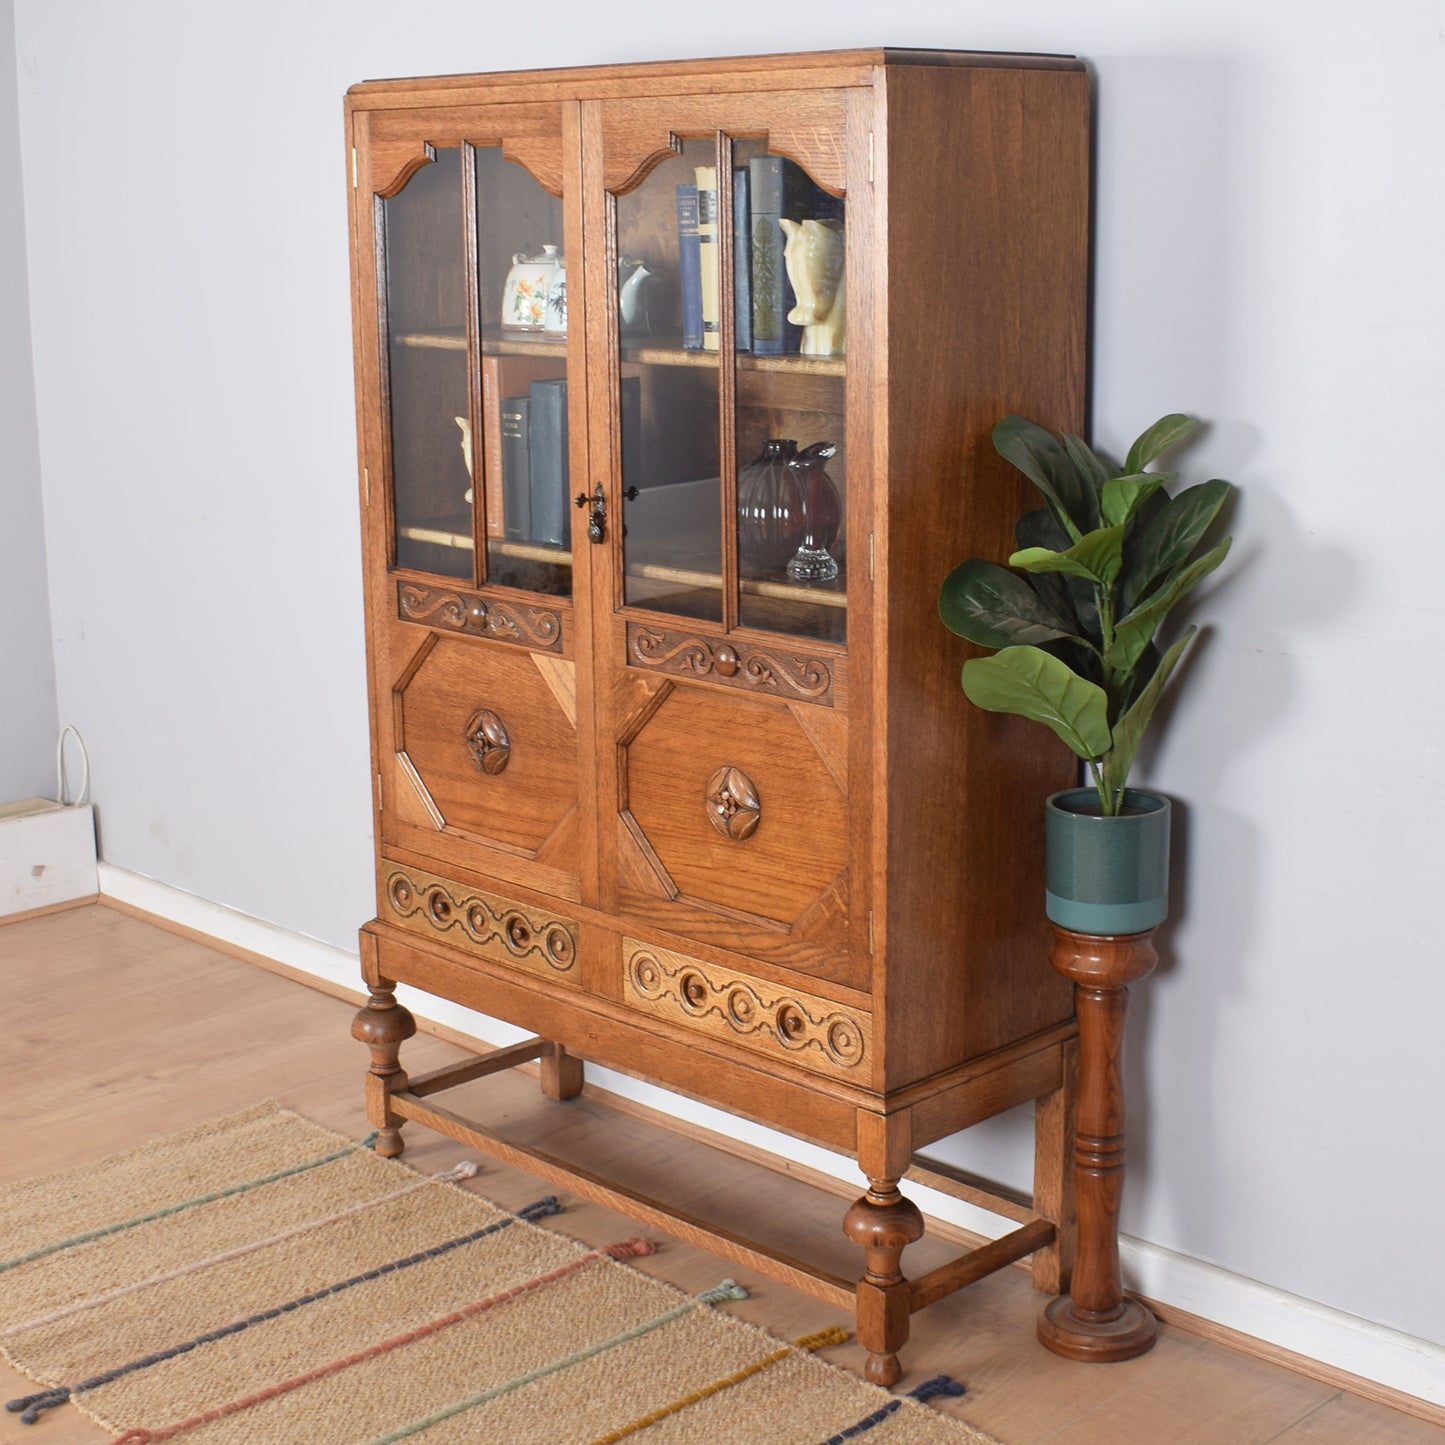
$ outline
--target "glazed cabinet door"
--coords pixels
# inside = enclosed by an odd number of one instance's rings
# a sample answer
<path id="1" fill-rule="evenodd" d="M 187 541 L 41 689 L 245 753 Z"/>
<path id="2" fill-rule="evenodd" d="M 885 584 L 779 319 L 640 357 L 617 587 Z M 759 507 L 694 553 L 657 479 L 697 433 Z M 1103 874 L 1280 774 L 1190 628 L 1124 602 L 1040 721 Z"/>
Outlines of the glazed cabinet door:
<path id="1" fill-rule="evenodd" d="M 371 661 L 382 849 L 576 898 L 580 878 L 577 640 L 572 593 L 587 571 L 573 566 L 570 458 L 585 451 L 582 342 L 569 331 L 566 254 L 581 251 L 575 168 L 563 159 L 576 137 L 576 106 L 530 103 L 364 111 L 355 116 L 356 273 Z"/>
<path id="2" fill-rule="evenodd" d="M 607 239 L 589 273 L 589 354 L 594 358 L 593 463 L 615 524 L 590 549 L 605 558 L 593 584 L 600 726 L 609 743 L 601 768 L 603 889 L 624 930 L 623 967 L 629 1002 L 645 1002 L 649 978 L 687 1009 L 685 995 L 646 940 L 665 932 L 684 961 L 691 947 L 719 970 L 691 976 L 698 1013 L 712 1014 L 736 954 L 764 981 L 797 981 L 834 1000 L 866 1001 L 869 973 L 865 925 L 857 915 L 848 641 L 853 606 L 866 582 L 867 533 L 853 521 L 866 488 L 866 427 L 849 419 L 864 392 L 848 361 L 868 204 L 852 205 L 859 150 L 850 146 L 850 91 L 817 91 L 606 101 L 585 105 L 588 233 Z"/>

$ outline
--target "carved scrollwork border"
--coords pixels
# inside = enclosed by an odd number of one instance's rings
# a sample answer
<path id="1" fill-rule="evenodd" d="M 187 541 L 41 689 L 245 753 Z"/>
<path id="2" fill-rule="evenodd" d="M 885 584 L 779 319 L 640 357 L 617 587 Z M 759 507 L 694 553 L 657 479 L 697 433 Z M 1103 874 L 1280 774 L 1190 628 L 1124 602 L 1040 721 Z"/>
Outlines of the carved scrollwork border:
<path id="1" fill-rule="evenodd" d="M 562 614 L 550 608 L 510 603 L 458 589 L 437 588 L 400 580 L 397 584 L 397 616 L 403 621 L 522 646 L 535 651 L 561 651 L 563 639 Z"/>
<path id="2" fill-rule="evenodd" d="M 578 924 L 573 920 L 537 912 L 490 893 L 474 890 L 422 871 L 390 865 L 383 889 L 384 906 L 391 920 L 415 932 L 441 936 L 480 955 L 550 977 L 576 982 Z"/>
<path id="3" fill-rule="evenodd" d="M 805 700 L 833 707 L 835 700 L 834 660 L 826 655 L 809 653 L 794 648 L 762 647 L 710 639 L 695 634 L 636 623 L 627 624 L 627 653 L 630 664 L 669 675 L 697 678 L 787 700 Z"/>
<path id="4" fill-rule="evenodd" d="M 692 958 L 625 939 L 624 987 L 627 1001 L 657 1017 L 793 1061 L 809 1068 L 855 1078 L 871 1061 L 871 1017 L 799 990 L 786 990 Z"/>

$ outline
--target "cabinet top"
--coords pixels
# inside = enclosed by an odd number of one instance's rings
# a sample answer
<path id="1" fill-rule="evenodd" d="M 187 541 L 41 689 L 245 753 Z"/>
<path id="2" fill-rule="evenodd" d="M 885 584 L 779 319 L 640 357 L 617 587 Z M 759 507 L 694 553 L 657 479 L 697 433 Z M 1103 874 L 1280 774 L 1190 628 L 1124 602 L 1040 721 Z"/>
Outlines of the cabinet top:
<path id="1" fill-rule="evenodd" d="M 347 101 L 353 108 L 384 107 L 405 94 L 408 104 L 462 100 L 468 91 L 485 90 L 491 99 L 500 99 L 499 91 L 516 91 L 516 98 L 597 98 L 623 90 L 632 95 L 649 91 L 733 91 L 743 79 L 749 87 L 762 89 L 872 84 L 880 69 L 903 66 L 1084 70 L 1084 63 L 1070 55 L 979 52 L 881 47 L 817 52 L 712 58 L 364 81 L 350 88 Z"/>

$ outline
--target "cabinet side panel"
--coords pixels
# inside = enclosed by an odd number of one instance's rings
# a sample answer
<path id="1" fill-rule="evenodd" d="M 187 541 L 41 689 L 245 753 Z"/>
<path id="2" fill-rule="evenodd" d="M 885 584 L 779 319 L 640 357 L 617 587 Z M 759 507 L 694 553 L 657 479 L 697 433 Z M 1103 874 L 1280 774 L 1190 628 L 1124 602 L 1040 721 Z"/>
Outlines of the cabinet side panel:
<path id="1" fill-rule="evenodd" d="M 1027 483 L 994 452 L 989 432 L 1000 416 L 1016 411 L 1051 427 L 1083 432 L 1086 386 L 1089 105 L 1087 77 L 1081 72 L 911 67 L 887 72 L 887 440 L 886 653 L 890 754 L 887 784 L 886 1063 L 889 1087 L 897 1087 L 1009 1043 L 1069 1016 L 1070 990 L 1048 967 L 1043 908 L 1042 807 L 1045 795 L 1073 780 L 1073 762 L 1041 727 L 975 709 L 961 694 L 958 675 L 969 648 L 943 628 L 936 611 L 939 586 L 952 567 L 971 556 L 1006 559 L 1019 512 L 1040 504 Z"/>

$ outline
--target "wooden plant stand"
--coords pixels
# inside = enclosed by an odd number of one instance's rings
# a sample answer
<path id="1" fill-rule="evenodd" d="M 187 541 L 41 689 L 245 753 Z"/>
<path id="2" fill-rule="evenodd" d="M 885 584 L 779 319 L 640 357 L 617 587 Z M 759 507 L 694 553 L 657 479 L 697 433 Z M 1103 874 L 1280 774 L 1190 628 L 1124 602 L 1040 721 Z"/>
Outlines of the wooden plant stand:
<path id="1" fill-rule="evenodd" d="M 1074 983 L 1079 1031 L 1079 1073 L 1074 1142 L 1074 1180 L 1078 1217 L 1076 1254 L 1070 1292 L 1052 1301 L 1039 1316 L 1038 1339 L 1053 1352 L 1080 1361 L 1106 1362 L 1130 1359 L 1146 1353 L 1155 1343 L 1157 1324 L 1147 1307 L 1123 1295 L 1118 1251 L 1118 1224 L 1125 1166 L 1125 1094 L 1120 1066 L 1128 1005 L 1128 984 L 1147 977 L 1157 964 L 1152 931 L 1118 936 L 1081 934 L 1053 924 L 1052 966 Z"/>

